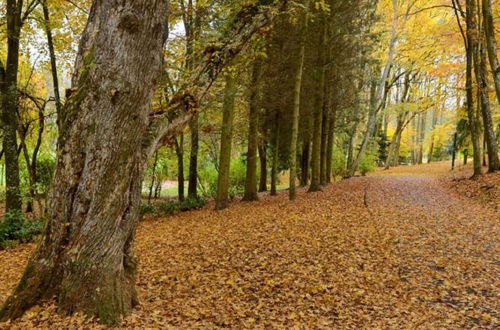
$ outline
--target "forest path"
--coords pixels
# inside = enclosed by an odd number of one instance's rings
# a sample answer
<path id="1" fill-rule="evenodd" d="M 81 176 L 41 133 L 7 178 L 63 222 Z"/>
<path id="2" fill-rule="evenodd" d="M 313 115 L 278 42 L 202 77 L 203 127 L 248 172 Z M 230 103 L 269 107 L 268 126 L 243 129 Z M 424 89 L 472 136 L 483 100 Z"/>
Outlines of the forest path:
<path id="1" fill-rule="evenodd" d="M 216 212 L 209 209 L 179 214 L 169 218 L 145 221 L 139 226 L 136 249 L 140 260 L 138 283 L 141 306 L 125 320 L 124 327 L 164 327 L 168 325 L 182 328 L 217 327 L 256 328 L 301 326 L 305 328 L 332 328 L 449 329 L 479 327 L 492 328 L 499 325 L 500 297 L 499 226 L 500 214 L 472 201 L 448 191 L 440 180 L 445 165 L 400 168 L 377 173 L 373 176 L 346 180 L 329 185 L 323 192 L 308 194 L 302 191 L 296 201 L 289 203 L 285 191 L 276 198 L 264 197 L 258 203 L 235 203 L 227 210 Z M 4 300 L 19 277 L 32 245 L 0 252 L 0 301 Z M 64 318 L 57 316 L 40 320 L 40 312 L 27 315 L 16 323 L 22 327 L 29 323 L 52 328 L 60 326 L 76 326 L 83 320 L 78 317 Z M 54 307 L 48 306 L 43 308 L 52 315 Z"/>

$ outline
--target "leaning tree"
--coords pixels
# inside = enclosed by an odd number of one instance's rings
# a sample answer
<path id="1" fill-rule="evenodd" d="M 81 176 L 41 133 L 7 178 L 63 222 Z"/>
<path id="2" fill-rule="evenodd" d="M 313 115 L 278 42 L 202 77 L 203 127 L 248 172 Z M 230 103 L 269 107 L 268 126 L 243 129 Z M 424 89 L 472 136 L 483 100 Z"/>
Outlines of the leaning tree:
<path id="1" fill-rule="evenodd" d="M 149 159 L 162 141 L 173 137 L 190 119 L 196 111 L 196 106 L 227 63 L 244 49 L 251 37 L 278 14 L 286 0 L 261 0 L 238 8 L 229 21 L 220 39 L 205 50 L 203 59 L 165 109 L 151 111 L 152 97 L 158 82 L 163 59 L 162 54 L 167 35 L 167 16 L 168 0 L 110 0 L 93 2 L 79 48 L 69 97 L 61 112 L 57 162 L 53 185 L 48 201 L 48 223 L 40 244 L 28 264 L 20 282 L 0 312 L 0 319 L 18 317 L 27 309 L 45 299 L 56 297 L 60 312 L 71 313 L 79 311 L 98 317 L 104 323 L 115 323 L 138 303 L 135 282 L 137 264 L 133 252 L 135 231 L 138 221 L 142 179 Z"/>

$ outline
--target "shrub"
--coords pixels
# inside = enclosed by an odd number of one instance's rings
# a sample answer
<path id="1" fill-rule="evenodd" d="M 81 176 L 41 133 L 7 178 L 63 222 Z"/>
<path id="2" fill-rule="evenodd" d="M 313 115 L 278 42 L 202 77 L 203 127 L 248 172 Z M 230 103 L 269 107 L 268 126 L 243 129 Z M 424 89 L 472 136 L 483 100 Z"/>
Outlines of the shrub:
<path id="1" fill-rule="evenodd" d="M 378 145 L 373 141 L 372 141 L 369 146 L 364 157 L 363 158 L 360 163 L 359 168 L 360 173 L 364 176 L 368 173 L 372 171 L 377 167 L 378 155 Z"/>
<path id="2" fill-rule="evenodd" d="M 206 205 L 206 200 L 201 197 L 198 197 L 194 198 L 188 198 L 183 201 L 179 203 L 179 210 L 185 212 L 185 211 L 201 209 L 202 208 Z"/>
<path id="3" fill-rule="evenodd" d="M 31 242 L 37 234 L 42 233 L 44 225 L 43 221 L 39 220 L 26 220 L 20 211 L 15 210 L 7 213 L 3 221 L 0 225 L 0 248 L 2 249 L 14 246 L 18 243 L 24 243 Z"/>
<path id="4" fill-rule="evenodd" d="M 173 214 L 180 209 L 178 203 L 171 201 L 165 201 L 167 202 L 162 202 L 154 204 L 154 212 L 156 215 L 163 216 L 169 216 Z"/>
<path id="5" fill-rule="evenodd" d="M 142 215 L 154 213 L 154 207 L 153 205 L 148 203 L 149 204 L 142 204 L 140 208 L 140 214 Z"/>

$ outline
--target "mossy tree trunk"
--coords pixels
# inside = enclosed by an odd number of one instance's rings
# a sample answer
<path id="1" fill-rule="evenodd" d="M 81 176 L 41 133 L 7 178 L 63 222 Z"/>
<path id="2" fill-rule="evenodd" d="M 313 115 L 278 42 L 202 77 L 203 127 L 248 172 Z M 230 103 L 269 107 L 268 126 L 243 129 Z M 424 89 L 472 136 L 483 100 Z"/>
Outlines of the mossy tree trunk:
<path id="1" fill-rule="evenodd" d="M 215 209 L 219 210 L 227 208 L 229 204 L 230 168 L 232 143 L 233 122 L 235 98 L 237 91 L 237 85 L 233 74 L 229 73 L 226 76 L 226 82 L 223 109 L 223 118 L 221 130 L 221 142 L 218 179 L 217 187 L 216 204 Z"/>
<path id="2" fill-rule="evenodd" d="M 207 55 L 162 111 L 151 111 L 152 99 L 163 63 L 163 47 L 168 35 L 167 26 L 168 0 L 110 0 L 93 2 L 77 56 L 70 94 L 62 110 L 60 120 L 61 126 L 58 144 L 58 156 L 52 189 L 48 199 L 47 222 L 45 232 L 18 285 L 0 312 L 0 321 L 21 316 L 27 309 L 43 300 L 57 299 L 59 310 L 64 313 L 82 312 L 90 316 L 96 316 L 104 323 L 116 323 L 138 303 L 135 286 L 136 262 L 133 252 L 133 245 L 141 198 L 141 183 L 149 160 L 162 142 L 175 138 L 193 116 L 192 105 L 199 103 L 219 74 L 244 48 L 253 35 L 273 20 L 286 1 L 274 0 L 271 7 L 256 4 L 245 7 L 235 17 L 252 17 L 244 20 L 236 19 L 228 23 L 230 27 L 221 38 L 217 49 Z"/>

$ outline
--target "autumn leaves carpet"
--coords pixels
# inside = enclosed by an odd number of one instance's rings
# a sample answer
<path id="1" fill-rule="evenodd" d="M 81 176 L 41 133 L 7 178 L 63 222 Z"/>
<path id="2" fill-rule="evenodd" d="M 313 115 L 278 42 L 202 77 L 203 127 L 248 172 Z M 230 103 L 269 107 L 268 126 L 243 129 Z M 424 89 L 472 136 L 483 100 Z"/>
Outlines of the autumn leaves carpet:
<path id="1" fill-rule="evenodd" d="M 500 293 L 499 229 L 500 214 L 484 205 L 446 189 L 432 167 L 409 167 L 372 177 L 347 180 L 327 186 L 323 192 L 310 194 L 301 192 L 297 201 L 289 202 L 284 193 L 275 199 L 265 196 L 257 203 L 234 203 L 229 210 L 217 212 L 210 209 L 180 214 L 174 217 L 143 222 L 138 230 L 136 250 L 140 260 L 138 283 L 141 306 L 123 322 L 122 327 L 173 328 L 327 328 L 453 329 L 462 328 L 493 328 L 499 325 Z M 95 321 L 76 316 L 65 318 L 56 314 L 54 305 L 34 308 L 20 320 L 0 327 L 83 328 L 99 327 Z M 0 301 L 4 301 L 18 279 L 33 245 L 27 245 L 0 252 Z"/>

